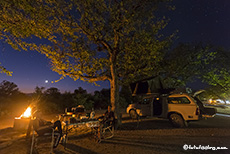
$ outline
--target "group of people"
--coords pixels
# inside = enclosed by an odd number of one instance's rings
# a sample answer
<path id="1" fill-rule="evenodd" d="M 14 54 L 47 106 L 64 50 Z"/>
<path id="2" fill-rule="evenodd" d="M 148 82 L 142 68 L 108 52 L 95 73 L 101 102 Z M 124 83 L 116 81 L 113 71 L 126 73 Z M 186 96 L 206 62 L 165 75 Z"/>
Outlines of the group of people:
<path id="1" fill-rule="evenodd" d="M 61 122 L 62 121 L 58 120 L 53 123 L 49 121 L 44 120 L 42 117 L 42 116 L 41 112 L 37 111 L 33 113 L 33 116 L 30 121 L 29 126 L 27 130 L 27 138 L 30 137 L 31 132 L 32 128 L 35 130 L 39 137 L 47 133 L 51 133 L 50 134 L 55 130 L 55 132 L 60 134 L 58 140 L 59 141 L 62 135 L 62 129 Z M 111 106 L 108 106 L 108 110 L 101 116 L 96 119 L 100 120 L 102 124 L 106 126 L 111 125 L 115 125 L 115 118 L 114 113 L 111 109 Z M 54 145 L 54 148 L 58 146 L 56 145 Z"/>

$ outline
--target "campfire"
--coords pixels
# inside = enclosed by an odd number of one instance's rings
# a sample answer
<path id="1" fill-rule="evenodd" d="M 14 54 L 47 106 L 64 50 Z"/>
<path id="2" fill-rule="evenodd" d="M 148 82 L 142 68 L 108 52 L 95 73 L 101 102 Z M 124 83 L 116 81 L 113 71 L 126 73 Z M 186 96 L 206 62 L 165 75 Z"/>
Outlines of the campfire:
<path id="1" fill-rule="evenodd" d="M 28 118 L 32 117 L 31 116 L 31 110 L 32 110 L 30 106 L 29 106 L 23 114 L 19 117 L 15 117 L 15 119 Z"/>
<path id="2" fill-rule="evenodd" d="M 21 130 L 26 130 L 28 127 L 30 120 L 32 113 L 31 115 L 32 110 L 33 109 L 29 106 L 25 111 L 24 113 L 19 116 L 21 117 L 15 117 L 14 122 L 14 129 Z"/>

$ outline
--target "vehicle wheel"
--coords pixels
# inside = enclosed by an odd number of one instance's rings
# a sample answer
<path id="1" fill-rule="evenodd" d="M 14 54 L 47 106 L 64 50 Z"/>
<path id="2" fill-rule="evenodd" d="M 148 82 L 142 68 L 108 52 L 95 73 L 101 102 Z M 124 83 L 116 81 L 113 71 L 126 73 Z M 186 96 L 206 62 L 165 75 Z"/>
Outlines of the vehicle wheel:
<path id="1" fill-rule="evenodd" d="M 174 127 L 181 128 L 182 128 L 187 126 L 187 122 L 185 121 L 184 120 L 179 114 L 174 113 L 170 115 L 169 119 L 171 123 Z"/>
<path id="2" fill-rule="evenodd" d="M 138 115 L 136 111 L 134 110 L 130 110 L 129 113 L 131 118 L 134 119 L 138 119 Z"/>

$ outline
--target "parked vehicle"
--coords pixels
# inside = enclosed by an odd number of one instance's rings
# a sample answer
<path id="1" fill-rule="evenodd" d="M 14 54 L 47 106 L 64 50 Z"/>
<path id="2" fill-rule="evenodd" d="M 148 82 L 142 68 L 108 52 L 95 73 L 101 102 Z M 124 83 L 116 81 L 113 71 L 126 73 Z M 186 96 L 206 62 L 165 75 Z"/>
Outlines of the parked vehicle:
<path id="1" fill-rule="evenodd" d="M 135 119 L 140 116 L 151 116 L 165 118 L 169 119 L 172 125 L 176 127 L 184 127 L 188 126 L 188 122 L 192 121 L 196 121 L 205 118 L 209 118 L 214 117 L 216 113 L 216 109 L 212 108 L 208 108 L 203 106 L 202 102 L 199 102 L 199 99 L 191 96 L 185 93 L 175 94 L 169 94 L 170 89 L 164 88 L 162 82 L 157 78 L 151 78 L 151 80 L 146 80 L 132 84 L 131 87 L 135 102 L 127 107 L 126 112 L 129 113 L 131 118 Z M 150 93 L 154 91 L 156 93 Z"/>
<path id="2" fill-rule="evenodd" d="M 213 108 L 207 108 L 203 107 L 202 110 L 200 108 L 195 99 L 187 94 L 182 93 L 184 94 L 173 94 L 166 96 L 162 95 L 160 96 L 156 94 L 153 94 L 143 95 L 141 100 L 128 106 L 126 111 L 129 113 L 131 118 L 135 119 L 139 116 L 153 116 L 157 117 L 166 118 L 171 122 L 173 126 L 178 127 L 186 127 L 188 122 L 192 121 L 196 121 L 201 119 L 204 118 L 210 118 L 215 116 L 216 112 L 217 111 Z"/>
<path id="3" fill-rule="evenodd" d="M 66 108 L 65 110 L 65 114 L 68 115 L 70 115 L 74 117 L 79 118 L 84 115 L 85 116 L 86 115 L 86 111 L 84 106 L 83 105 L 79 105 L 76 107 Z"/>

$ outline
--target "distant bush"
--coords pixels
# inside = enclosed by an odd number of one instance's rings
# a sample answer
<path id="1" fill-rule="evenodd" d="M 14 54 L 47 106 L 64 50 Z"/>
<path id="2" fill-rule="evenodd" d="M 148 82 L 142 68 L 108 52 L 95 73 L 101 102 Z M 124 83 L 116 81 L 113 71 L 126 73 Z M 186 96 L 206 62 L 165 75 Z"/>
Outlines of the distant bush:
<path id="1" fill-rule="evenodd" d="M 87 110 L 91 110 L 92 108 L 97 109 L 107 109 L 107 106 L 110 105 L 110 89 L 103 89 L 100 91 L 95 91 L 94 94 L 87 93 L 87 91 L 80 87 L 72 92 L 74 93 L 68 92 L 61 93 L 59 89 L 53 87 L 46 89 L 43 87 L 36 87 L 33 94 L 25 94 L 19 91 L 16 84 L 7 81 L 3 81 L 0 85 L 0 116 L 13 114 L 18 116 L 22 114 L 28 106 L 32 104 L 37 106 L 43 113 L 57 113 L 64 112 L 65 108 L 70 107 L 75 107 L 79 105 L 83 105 Z M 122 89 L 119 101 L 122 108 L 126 107 L 129 102 L 130 104 L 130 96 L 129 91 L 125 90 L 126 88 Z"/>

